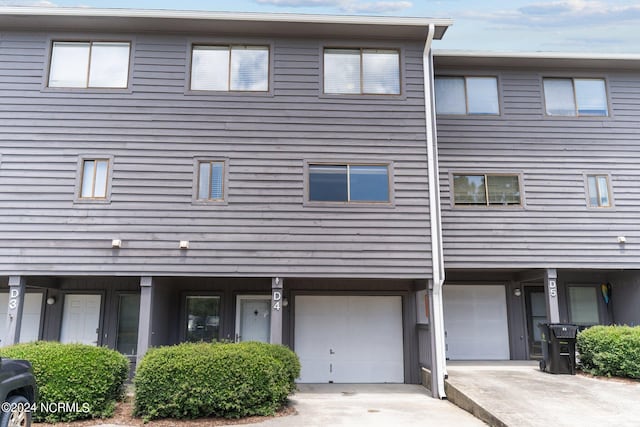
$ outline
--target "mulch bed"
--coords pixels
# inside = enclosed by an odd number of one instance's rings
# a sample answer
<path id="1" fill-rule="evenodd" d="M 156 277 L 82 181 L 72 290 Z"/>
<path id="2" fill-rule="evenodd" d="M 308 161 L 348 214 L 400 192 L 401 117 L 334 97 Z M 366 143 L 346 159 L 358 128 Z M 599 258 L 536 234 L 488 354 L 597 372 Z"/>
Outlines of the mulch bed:
<path id="1" fill-rule="evenodd" d="M 48 423 L 34 423 L 34 426 L 41 427 L 78 427 L 93 426 L 105 424 L 128 426 L 169 427 L 200 427 L 234 425 L 238 425 L 261 422 L 271 418 L 287 416 L 297 414 L 294 406 L 288 405 L 279 410 L 274 416 L 270 417 L 255 416 L 238 419 L 210 418 L 206 418 L 191 420 L 159 419 L 151 421 L 145 424 L 142 419 L 133 416 L 133 406 L 132 397 L 127 397 L 126 401 L 118 403 L 113 417 L 104 419 L 97 419 L 69 422 L 64 422 L 52 424 Z"/>

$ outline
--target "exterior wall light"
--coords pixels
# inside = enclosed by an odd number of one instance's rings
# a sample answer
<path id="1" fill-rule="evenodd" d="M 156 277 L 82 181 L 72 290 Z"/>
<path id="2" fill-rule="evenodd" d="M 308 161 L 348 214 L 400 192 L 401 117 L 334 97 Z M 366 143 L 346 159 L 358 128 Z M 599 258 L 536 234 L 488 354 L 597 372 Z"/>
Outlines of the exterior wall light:
<path id="1" fill-rule="evenodd" d="M 617 237 L 618 243 L 622 244 L 626 243 L 626 237 L 624 236 L 619 236 Z"/>
<path id="2" fill-rule="evenodd" d="M 122 244 L 122 241 L 119 239 L 113 239 L 112 242 L 112 248 L 121 248 Z"/>
<path id="3" fill-rule="evenodd" d="M 188 249 L 189 247 L 189 241 L 187 240 L 181 240 L 179 243 L 179 248 L 182 249 Z"/>
<path id="4" fill-rule="evenodd" d="M 56 302 L 56 298 L 54 297 L 48 297 L 46 301 L 47 305 L 54 305 Z"/>
<path id="5" fill-rule="evenodd" d="M 515 288 L 513 291 L 514 296 L 516 297 L 520 297 L 522 293 L 520 288 Z"/>

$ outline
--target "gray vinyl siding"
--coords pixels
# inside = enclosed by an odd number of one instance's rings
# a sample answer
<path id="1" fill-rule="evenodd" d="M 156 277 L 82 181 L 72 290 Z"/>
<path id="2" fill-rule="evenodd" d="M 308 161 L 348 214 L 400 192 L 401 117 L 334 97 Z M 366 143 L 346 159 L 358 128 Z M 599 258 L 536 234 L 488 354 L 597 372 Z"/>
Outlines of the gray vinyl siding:
<path id="1" fill-rule="evenodd" d="M 269 39 L 238 39 L 242 42 L 273 45 L 272 94 L 197 94 L 186 91 L 190 43 L 209 39 L 146 34 L 113 36 L 132 39 L 133 71 L 130 90 L 52 90 L 45 87 L 49 40 L 58 34 L 28 33 L 0 33 L 0 233 L 4 240 L 0 252 L 0 274 L 65 275 L 267 276 L 429 278 L 431 268 L 421 42 L 399 42 L 403 57 L 403 97 L 326 97 L 321 95 L 320 55 L 323 43 L 317 40 Z M 304 207 L 303 164 L 314 159 L 359 162 L 394 162 L 395 207 Z M 79 155 L 113 156 L 111 198 L 107 204 L 73 203 Z M 194 163 L 196 157 L 228 158 L 229 176 L 226 205 L 192 204 Z M 372 40 L 349 45 L 386 46 L 390 43 Z M 179 240 L 190 240 L 190 250 L 178 250 Z M 64 33 L 65 38 L 85 39 L 92 35 Z M 122 249 L 111 249 L 111 239 L 122 239 Z"/>
<path id="2" fill-rule="evenodd" d="M 640 229 L 638 225 L 640 218 L 640 150 L 638 125 L 640 118 L 640 73 L 593 70 L 529 70 L 515 69 L 436 70 L 436 74 L 474 73 L 499 76 L 501 116 L 468 117 L 439 116 L 437 120 L 440 167 L 445 264 L 447 268 L 525 268 L 546 267 L 569 268 L 638 268 Z M 606 78 L 610 107 L 610 117 L 545 118 L 542 85 L 542 76 L 593 77 Z M 523 207 L 453 207 L 450 172 L 512 172 L 523 177 Z M 585 192 L 585 177 L 587 173 L 610 173 L 614 208 L 587 208 Z M 618 243 L 617 236 L 626 236 L 628 243 L 623 246 Z"/>

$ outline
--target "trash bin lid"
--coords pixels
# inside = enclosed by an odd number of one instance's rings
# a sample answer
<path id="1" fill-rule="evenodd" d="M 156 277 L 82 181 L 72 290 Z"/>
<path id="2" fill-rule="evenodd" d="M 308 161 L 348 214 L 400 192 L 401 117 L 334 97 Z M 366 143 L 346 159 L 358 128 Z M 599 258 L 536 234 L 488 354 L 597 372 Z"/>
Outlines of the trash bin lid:
<path id="1" fill-rule="evenodd" d="M 549 324 L 549 328 L 551 332 L 557 338 L 576 338 L 577 332 L 578 330 L 578 326 L 573 324 Z"/>

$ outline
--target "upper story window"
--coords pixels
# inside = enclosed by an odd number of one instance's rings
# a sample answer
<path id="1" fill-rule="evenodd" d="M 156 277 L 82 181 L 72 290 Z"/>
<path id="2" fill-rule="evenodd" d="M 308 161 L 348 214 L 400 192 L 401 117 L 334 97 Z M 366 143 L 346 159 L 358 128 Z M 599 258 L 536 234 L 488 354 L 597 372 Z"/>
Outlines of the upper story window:
<path id="1" fill-rule="evenodd" d="M 227 91 L 267 92 L 269 88 L 269 46 L 228 46 L 194 45 L 192 49 L 192 56 L 190 90 Z"/>
<path id="2" fill-rule="evenodd" d="M 82 167 L 80 189 L 80 199 L 107 199 L 108 193 L 109 169 L 110 159 L 92 159 L 86 158 L 82 160 Z"/>
<path id="3" fill-rule="evenodd" d="M 390 183 L 389 164 L 308 164 L 308 200 L 312 202 L 390 202 Z"/>
<path id="4" fill-rule="evenodd" d="M 357 49 L 325 48 L 324 53 L 324 94 L 383 94 L 396 95 L 400 94 L 400 55 L 398 50 L 388 49 Z"/>
<path id="5" fill-rule="evenodd" d="M 606 88 L 604 79 L 566 78 L 544 78 L 543 82 L 546 114 L 552 116 L 607 116 L 608 112 Z"/>
<path id="6" fill-rule="evenodd" d="M 608 175 L 587 175 L 588 205 L 590 207 L 612 207 L 611 192 Z"/>
<path id="7" fill-rule="evenodd" d="M 223 201 L 225 197 L 225 161 L 221 160 L 200 160 L 198 163 L 198 171 L 197 200 L 202 201 Z"/>
<path id="8" fill-rule="evenodd" d="M 498 115 L 500 112 L 499 107 L 497 77 L 470 77 L 440 76 L 435 78 L 435 89 L 436 111 L 439 114 L 468 115 Z"/>
<path id="9" fill-rule="evenodd" d="M 453 174 L 454 200 L 454 205 L 506 206 L 521 205 L 521 198 L 520 179 L 518 175 L 504 174 Z"/>
<path id="10" fill-rule="evenodd" d="M 54 88 L 127 88 L 129 75 L 130 42 L 68 42 L 53 42 L 51 57 L 48 86 Z"/>

